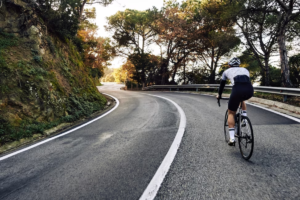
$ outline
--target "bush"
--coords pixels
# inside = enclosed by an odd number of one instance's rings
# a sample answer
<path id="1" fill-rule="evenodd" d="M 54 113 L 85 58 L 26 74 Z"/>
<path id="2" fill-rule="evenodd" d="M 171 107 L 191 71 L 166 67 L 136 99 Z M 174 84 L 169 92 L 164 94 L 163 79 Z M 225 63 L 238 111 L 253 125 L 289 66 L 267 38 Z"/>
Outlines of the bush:
<path id="1" fill-rule="evenodd" d="M 55 46 L 52 42 L 52 41 L 50 37 L 46 37 L 46 40 L 48 44 L 50 51 L 52 54 L 56 54 L 56 51 Z"/>
<path id="2" fill-rule="evenodd" d="M 42 57 L 37 55 L 36 54 L 33 58 L 35 62 L 39 63 L 42 62 Z"/>

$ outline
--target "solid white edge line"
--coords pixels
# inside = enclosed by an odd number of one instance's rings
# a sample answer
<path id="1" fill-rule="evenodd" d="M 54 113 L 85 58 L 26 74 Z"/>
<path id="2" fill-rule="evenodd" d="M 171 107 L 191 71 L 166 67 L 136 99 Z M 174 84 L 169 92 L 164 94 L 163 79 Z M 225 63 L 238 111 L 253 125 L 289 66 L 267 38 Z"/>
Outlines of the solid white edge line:
<path id="1" fill-rule="evenodd" d="M 186 116 L 184 112 L 180 106 L 173 101 L 164 97 L 159 96 L 155 95 L 149 95 L 156 97 L 164 99 L 172 103 L 176 107 L 179 112 L 180 116 L 180 122 L 178 131 L 174 140 L 169 150 L 156 172 L 154 176 L 143 193 L 139 200 L 153 200 L 155 197 L 166 175 L 169 170 L 172 163 L 176 155 L 178 149 L 180 145 L 186 126 Z"/>
<path id="2" fill-rule="evenodd" d="M 8 158 L 26 151 L 34 148 L 48 142 L 58 138 L 66 135 L 77 130 L 90 124 L 102 118 L 110 113 L 116 109 L 119 105 L 119 103 L 118 99 L 108 94 L 104 93 L 101 93 L 111 97 L 117 102 L 114 108 L 113 108 L 106 113 L 86 123 L 68 131 L 64 133 L 50 138 L 38 143 L 15 152 L 2 157 L 0 157 L 0 161 L 4 160 Z"/>

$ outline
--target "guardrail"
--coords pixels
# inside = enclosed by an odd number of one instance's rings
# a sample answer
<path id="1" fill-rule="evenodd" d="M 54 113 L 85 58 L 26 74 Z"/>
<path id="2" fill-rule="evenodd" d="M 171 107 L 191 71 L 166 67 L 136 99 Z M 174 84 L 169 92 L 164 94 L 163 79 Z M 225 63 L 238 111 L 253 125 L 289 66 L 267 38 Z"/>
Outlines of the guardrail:
<path id="1" fill-rule="evenodd" d="M 219 88 L 219 84 L 193 84 L 189 85 L 154 85 L 143 88 L 145 89 L 143 90 L 165 89 L 169 89 L 170 91 L 173 89 L 179 90 L 180 89 L 195 89 L 197 92 L 199 88 L 200 89 L 204 89 L 204 88 L 208 89 L 213 88 L 211 89 Z M 298 88 L 292 88 L 276 87 L 256 86 L 254 86 L 254 91 L 259 92 L 271 93 L 275 94 L 296 96 L 300 96 L 300 89 Z M 232 89 L 232 87 L 231 85 L 227 85 L 226 84 L 225 89 Z"/>

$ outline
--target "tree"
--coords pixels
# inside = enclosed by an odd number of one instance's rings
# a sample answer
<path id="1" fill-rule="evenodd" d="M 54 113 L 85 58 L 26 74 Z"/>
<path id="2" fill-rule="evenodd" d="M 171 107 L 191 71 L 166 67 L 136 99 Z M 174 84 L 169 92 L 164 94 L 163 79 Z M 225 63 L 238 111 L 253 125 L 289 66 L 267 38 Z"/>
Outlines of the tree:
<path id="1" fill-rule="evenodd" d="M 194 12 L 193 14 L 188 8 L 187 10 L 189 4 L 185 4 L 180 6 L 176 1 L 167 1 L 164 8 L 162 9 L 160 17 L 157 20 L 157 28 L 156 30 L 159 36 L 156 43 L 161 43 L 165 48 L 165 58 L 164 62 L 161 62 L 161 69 L 168 67 L 169 63 L 173 64 L 171 71 L 172 71 L 171 78 L 171 83 L 174 84 L 175 82 L 175 77 L 179 68 L 185 65 L 181 64 L 195 58 L 192 54 L 196 49 L 200 49 L 201 43 L 203 39 L 202 35 L 203 29 L 201 29 L 202 26 L 196 23 L 193 19 Z M 165 78 L 165 74 L 162 78 L 164 80 Z"/>
<path id="2" fill-rule="evenodd" d="M 264 85 L 270 86 L 270 75 L 269 60 L 273 53 L 277 51 L 276 46 L 276 41 L 277 37 L 276 32 L 276 22 L 277 18 L 274 14 L 266 11 L 271 7 L 275 5 L 273 0 L 264 0 L 264 3 L 260 0 L 252 0 L 246 2 L 241 13 L 238 16 L 237 24 L 240 28 L 243 35 L 246 40 L 246 46 L 249 51 L 252 51 L 258 63 L 261 68 L 263 80 Z M 260 11 L 256 11 L 257 8 Z"/>
<path id="3" fill-rule="evenodd" d="M 113 75 L 114 75 L 116 82 L 126 82 L 124 83 L 128 82 L 126 81 L 133 82 L 134 72 L 135 74 L 135 68 L 133 64 L 128 60 L 122 66 L 116 69 L 114 69 Z"/>
<path id="4" fill-rule="evenodd" d="M 111 42 L 109 38 L 96 37 L 95 35 L 97 29 L 84 29 L 86 30 L 82 30 L 78 31 L 78 36 L 83 42 L 83 50 L 84 48 L 83 56 L 85 65 L 89 67 L 91 74 L 94 78 L 98 79 L 104 75 L 104 68 L 108 67 L 110 64 L 109 60 L 110 61 L 115 55 L 115 51 L 111 44 Z"/>
<path id="5" fill-rule="evenodd" d="M 239 58 L 241 60 L 241 64 L 240 66 L 245 68 L 249 71 L 250 75 L 250 79 L 252 83 L 252 84 L 256 81 L 257 81 L 260 76 L 261 78 L 261 85 L 266 85 L 264 81 L 265 81 L 265 78 L 261 76 L 261 69 L 262 71 L 259 61 L 255 56 L 254 53 L 249 50 L 245 50 Z M 271 84 L 272 86 L 272 81 Z M 226 64 L 227 66 L 227 63 Z"/>
<path id="6" fill-rule="evenodd" d="M 281 76 L 282 86 L 287 87 L 291 87 L 292 85 L 291 81 L 290 80 L 290 72 L 289 68 L 287 55 L 286 40 L 286 36 L 289 25 L 294 21 L 296 21 L 300 14 L 300 2 L 295 0 L 284 1 L 282 0 L 275 0 L 280 8 L 280 12 L 278 12 L 278 9 L 273 12 L 277 14 L 278 20 L 277 33 L 278 37 L 277 40 L 279 48 L 280 57 L 281 63 Z"/>
<path id="7" fill-rule="evenodd" d="M 255 32 L 259 33 L 262 37 L 257 36 L 259 43 L 265 43 L 262 45 L 260 45 L 261 50 L 264 51 L 265 59 L 267 59 L 276 40 L 277 43 L 280 57 L 281 73 L 282 86 L 289 87 L 293 86 L 290 80 L 290 73 L 288 64 L 286 43 L 289 38 L 289 35 L 292 34 L 299 24 L 300 6 L 300 2 L 293 0 L 285 0 L 287 1 L 277 0 L 274 1 L 270 0 L 243 0 L 244 6 L 239 12 L 245 17 L 244 22 L 250 21 L 255 23 L 256 26 L 249 25 L 250 29 L 248 28 L 243 30 L 244 36 L 253 34 L 250 30 L 254 29 Z M 254 46 L 250 47 L 254 53 L 258 51 Z M 265 35 L 270 39 L 266 44 L 266 40 Z M 250 46 L 249 41 L 248 44 Z"/>
<path id="8" fill-rule="evenodd" d="M 117 49 L 118 51 L 118 55 L 122 55 L 127 57 L 134 65 L 137 68 L 136 71 L 140 76 L 138 80 L 144 87 L 146 80 L 146 68 L 148 64 L 148 54 L 146 51 L 147 46 L 153 43 L 153 39 L 156 34 L 154 30 L 155 24 L 155 20 L 157 13 L 157 9 L 153 8 L 152 10 L 141 11 L 133 10 L 128 9 L 123 12 L 119 12 L 112 16 L 108 17 L 108 23 L 109 25 L 105 28 L 109 31 L 114 31 L 113 37 L 118 43 Z"/>
<path id="9" fill-rule="evenodd" d="M 84 9 L 85 5 L 99 4 L 105 7 L 113 2 L 113 0 L 78 0 L 79 2 L 79 6 L 75 7 L 77 8 L 78 16 L 79 21 L 81 21 L 85 19 L 86 19 L 87 16 L 88 18 L 88 12 L 86 12 L 86 16 L 83 16 L 84 12 Z"/>

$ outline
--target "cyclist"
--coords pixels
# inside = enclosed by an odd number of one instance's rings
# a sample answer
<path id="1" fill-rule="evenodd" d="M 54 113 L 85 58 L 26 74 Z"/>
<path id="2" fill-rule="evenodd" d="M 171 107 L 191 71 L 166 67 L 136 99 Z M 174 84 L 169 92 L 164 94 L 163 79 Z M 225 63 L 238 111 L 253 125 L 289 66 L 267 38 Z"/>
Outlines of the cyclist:
<path id="1" fill-rule="evenodd" d="M 221 99 L 223 90 L 225 86 L 226 80 L 227 79 L 231 80 L 230 81 L 233 86 L 228 105 L 228 123 L 230 139 L 228 143 L 228 145 L 233 146 L 235 142 L 235 136 L 234 138 L 235 128 L 234 129 L 235 121 L 235 115 L 238 108 L 240 102 L 243 101 L 242 105 L 243 115 L 247 117 L 246 105 L 244 101 L 247 100 L 253 96 L 253 87 L 252 85 L 249 77 L 250 75 L 248 70 L 244 68 L 240 67 L 240 61 L 238 58 L 234 57 L 235 58 L 230 59 L 229 64 L 228 62 L 229 68 L 223 72 L 221 81 L 218 93 L 217 99 Z"/>

